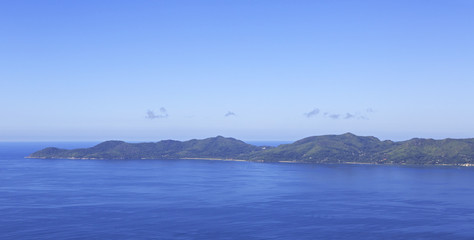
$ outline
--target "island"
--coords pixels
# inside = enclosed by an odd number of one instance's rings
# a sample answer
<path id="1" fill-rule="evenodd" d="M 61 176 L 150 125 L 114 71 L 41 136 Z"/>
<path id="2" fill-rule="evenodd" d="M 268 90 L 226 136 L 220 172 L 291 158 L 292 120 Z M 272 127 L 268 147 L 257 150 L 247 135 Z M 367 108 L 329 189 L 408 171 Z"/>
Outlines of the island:
<path id="1" fill-rule="evenodd" d="M 397 142 L 388 140 L 382 141 L 375 137 L 369 136 L 357 136 L 351 133 L 337 135 L 328 135 L 307 137 L 290 144 L 283 144 L 275 147 L 267 146 L 255 146 L 236 139 L 219 136 L 200 140 L 195 139 L 187 141 L 164 140 L 159 142 L 137 143 L 129 143 L 121 141 L 107 141 L 90 148 L 75 149 L 69 150 L 50 147 L 33 153 L 26 158 L 55 159 L 198 159 L 221 160 L 240 160 L 266 162 L 317 163 L 336 164 L 396 164 L 437 165 L 474 166 L 474 138 L 464 139 L 446 139 L 440 140 L 416 138 Z"/>

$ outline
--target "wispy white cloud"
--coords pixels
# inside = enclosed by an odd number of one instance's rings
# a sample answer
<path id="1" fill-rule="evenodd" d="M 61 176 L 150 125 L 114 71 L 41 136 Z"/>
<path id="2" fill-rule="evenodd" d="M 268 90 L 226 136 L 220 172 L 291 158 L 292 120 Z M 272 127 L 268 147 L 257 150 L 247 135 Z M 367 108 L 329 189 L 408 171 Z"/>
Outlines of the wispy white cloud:
<path id="1" fill-rule="evenodd" d="M 228 117 L 235 116 L 237 115 L 233 112 L 229 111 L 223 116 Z"/>
<path id="2" fill-rule="evenodd" d="M 167 110 L 163 107 L 161 107 L 158 114 L 155 114 L 155 112 L 151 110 L 148 110 L 147 113 L 146 118 L 149 119 L 163 118 L 167 118 L 168 116 Z"/>
<path id="3" fill-rule="evenodd" d="M 333 113 L 326 111 L 321 114 L 321 117 L 329 118 L 334 120 L 343 119 L 343 120 L 356 119 L 368 120 L 369 119 L 367 115 L 370 114 L 377 112 L 372 108 L 368 108 L 363 111 L 363 113 L 357 112 L 353 113 L 347 112 L 343 114 L 341 113 Z M 309 118 L 317 116 L 320 112 L 320 108 L 315 108 L 311 111 L 303 114 L 305 117 Z"/>
<path id="4" fill-rule="evenodd" d="M 311 111 L 303 114 L 308 118 L 313 117 L 319 114 L 320 110 L 317 108 L 315 108 Z"/>
<path id="5" fill-rule="evenodd" d="M 344 117 L 344 119 L 349 119 L 357 117 L 355 115 L 350 113 L 346 113 Z"/>

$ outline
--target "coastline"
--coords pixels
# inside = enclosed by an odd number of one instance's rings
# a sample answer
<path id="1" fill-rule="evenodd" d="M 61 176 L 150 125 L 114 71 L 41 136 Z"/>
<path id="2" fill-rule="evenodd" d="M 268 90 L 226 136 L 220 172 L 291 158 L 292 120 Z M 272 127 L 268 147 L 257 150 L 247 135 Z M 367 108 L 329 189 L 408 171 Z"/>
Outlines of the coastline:
<path id="1" fill-rule="evenodd" d="M 26 156 L 25 159 L 54 159 L 77 160 L 195 160 L 218 161 L 225 161 L 246 162 L 269 163 L 281 163 L 304 164 L 310 164 L 333 165 L 368 165 L 391 166 L 405 166 L 428 167 L 437 167 L 441 166 L 450 167 L 474 167 L 474 164 L 470 163 L 456 164 L 422 164 L 388 163 L 352 162 L 325 163 L 319 162 L 308 162 L 289 160 L 274 161 L 254 160 L 237 159 L 227 158 L 189 158 L 173 158 L 165 159 L 151 158 L 129 159 L 125 159 L 93 158 L 76 158 L 72 157 L 68 158 L 56 158 L 36 157 L 32 157 Z"/>

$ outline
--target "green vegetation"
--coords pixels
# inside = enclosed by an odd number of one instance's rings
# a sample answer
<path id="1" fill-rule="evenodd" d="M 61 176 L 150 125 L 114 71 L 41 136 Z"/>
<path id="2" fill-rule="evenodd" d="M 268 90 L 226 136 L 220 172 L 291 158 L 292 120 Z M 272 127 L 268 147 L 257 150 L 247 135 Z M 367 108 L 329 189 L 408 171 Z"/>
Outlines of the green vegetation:
<path id="1" fill-rule="evenodd" d="M 290 144 L 281 145 L 277 147 L 257 147 L 232 138 L 217 137 L 200 140 L 180 141 L 167 140 L 154 143 L 139 143 L 133 144 L 120 141 L 107 141 L 90 148 L 69 150 L 54 148 L 47 148 L 32 154 L 28 158 L 67 158 L 90 159 L 172 159 L 195 158 L 222 159 L 238 159 L 271 162 L 286 161 L 320 163 L 359 163 L 394 164 L 418 164 L 422 165 L 429 164 L 469 165 L 474 163 L 474 139 L 450 139 L 438 140 L 417 138 L 406 141 L 397 142 L 389 141 L 381 141 L 374 137 L 363 137 L 354 135 L 350 133 L 339 135 L 332 135 L 308 137 Z"/>
<path id="2" fill-rule="evenodd" d="M 166 140 L 154 143 L 128 143 L 121 141 L 107 141 L 90 148 L 69 150 L 53 148 L 48 148 L 31 154 L 28 158 L 69 158 L 92 159 L 170 159 L 193 158 L 205 158 L 234 159 L 239 158 L 243 155 L 253 152 L 262 151 L 261 147 L 254 146 L 232 138 L 226 138 L 219 136 L 213 138 L 209 138 L 201 140 L 192 140 L 183 142 L 171 140 Z"/>

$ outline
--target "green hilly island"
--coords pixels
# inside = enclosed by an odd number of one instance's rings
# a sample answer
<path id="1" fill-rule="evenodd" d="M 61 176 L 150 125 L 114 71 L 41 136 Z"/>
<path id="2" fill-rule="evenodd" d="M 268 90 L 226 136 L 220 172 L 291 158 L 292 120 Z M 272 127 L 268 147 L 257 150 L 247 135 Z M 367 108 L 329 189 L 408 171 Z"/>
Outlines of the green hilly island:
<path id="1" fill-rule="evenodd" d="M 382 141 L 375 137 L 367 136 L 357 136 L 350 133 L 339 135 L 329 135 L 308 137 L 297 141 L 291 144 L 285 144 L 274 147 L 255 146 L 233 138 L 226 138 L 221 136 L 199 140 L 179 141 L 167 140 L 151 143 L 128 143 L 121 141 L 107 141 L 90 148 L 76 149 L 71 150 L 49 147 L 31 154 L 26 158 L 83 159 L 207 159 L 240 160 L 272 162 L 333 163 L 388 164 L 444 165 L 450 165 L 469 166 L 474 165 L 474 138 L 464 139 L 447 139 L 439 140 L 415 138 L 410 140 L 396 142 L 388 140 Z"/>

